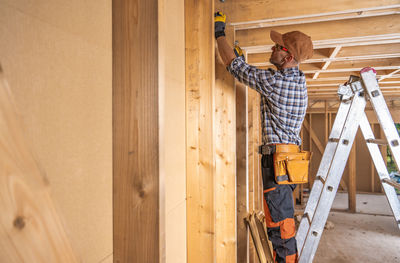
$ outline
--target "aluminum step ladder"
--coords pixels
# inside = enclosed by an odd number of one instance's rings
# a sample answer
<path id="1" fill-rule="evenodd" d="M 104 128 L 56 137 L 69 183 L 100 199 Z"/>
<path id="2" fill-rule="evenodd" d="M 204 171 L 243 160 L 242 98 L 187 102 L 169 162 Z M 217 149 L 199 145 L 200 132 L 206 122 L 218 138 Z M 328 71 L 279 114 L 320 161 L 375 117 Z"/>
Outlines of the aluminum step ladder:
<path id="1" fill-rule="evenodd" d="M 365 112 L 366 102 L 370 101 L 385 135 L 398 169 L 400 162 L 400 139 L 392 118 L 376 79 L 376 71 L 371 68 L 364 68 L 360 73 L 361 77 L 351 76 L 347 84 L 339 86 L 338 93 L 341 103 L 330 134 L 304 213 L 300 223 L 296 237 L 300 263 L 312 262 L 314 257 L 342 176 L 344 169 L 359 126 L 360 127 L 389 203 L 398 227 L 400 228 L 400 203 L 394 188 L 391 183 L 387 168 L 378 147 L 382 140 L 376 140 L 373 133 Z"/>

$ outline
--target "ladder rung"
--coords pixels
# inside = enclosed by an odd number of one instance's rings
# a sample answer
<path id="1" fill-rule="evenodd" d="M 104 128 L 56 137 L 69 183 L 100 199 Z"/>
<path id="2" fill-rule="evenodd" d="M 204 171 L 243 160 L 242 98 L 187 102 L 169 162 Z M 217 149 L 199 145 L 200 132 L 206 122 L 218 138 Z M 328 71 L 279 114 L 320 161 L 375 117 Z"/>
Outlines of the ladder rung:
<path id="1" fill-rule="evenodd" d="M 307 220 L 310 226 L 311 224 L 311 220 L 308 213 L 304 213 L 302 217 L 307 219 Z"/>
<path id="2" fill-rule="evenodd" d="M 367 143 L 371 143 L 381 145 L 388 145 L 387 140 L 383 139 L 367 139 L 366 141 Z"/>
<path id="3" fill-rule="evenodd" d="M 323 184 L 325 184 L 325 180 L 322 176 L 318 175 L 317 177 L 316 175 L 316 180 L 320 180 Z"/>
<path id="4" fill-rule="evenodd" d="M 384 179 L 381 181 L 392 186 L 400 190 L 400 184 L 390 179 L 384 178 L 386 179 Z"/>
<path id="5" fill-rule="evenodd" d="M 328 141 L 331 142 L 339 142 L 340 139 L 338 138 L 329 138 Z"/>

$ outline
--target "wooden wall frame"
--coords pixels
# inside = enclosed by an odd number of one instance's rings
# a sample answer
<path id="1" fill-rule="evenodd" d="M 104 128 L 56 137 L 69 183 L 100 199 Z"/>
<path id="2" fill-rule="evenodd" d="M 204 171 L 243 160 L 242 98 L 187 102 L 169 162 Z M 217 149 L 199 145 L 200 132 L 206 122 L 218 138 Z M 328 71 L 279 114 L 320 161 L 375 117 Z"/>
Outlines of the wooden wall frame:
<path id="1" fill-rule="evenodd" d="M 158 0 L 113 0 L 112 4 L 113 50 L 113 216 L 114 262 L 159 262 L 159 145 L 158 122 Z"/>

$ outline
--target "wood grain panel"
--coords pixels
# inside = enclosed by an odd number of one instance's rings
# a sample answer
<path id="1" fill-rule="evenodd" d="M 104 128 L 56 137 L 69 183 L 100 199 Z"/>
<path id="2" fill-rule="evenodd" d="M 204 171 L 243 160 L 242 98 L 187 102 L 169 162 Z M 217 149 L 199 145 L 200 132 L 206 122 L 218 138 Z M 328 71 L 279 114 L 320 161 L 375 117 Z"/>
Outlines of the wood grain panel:
<path id="1" fill-rule="evenodd" d="M 186 234 L 186 122 L 185 101 L 186 97 L 185 82 L 185 49 L 184 0 L 159 0 L 158 14 L 159 32 L 158 40 L 159 46 L 159 109 L 160 181 L 160 230 L 161 248 L 160 263 L 187 263 Z"/>
<path id="2" fill-rule="evenodd" d="M 215 185 L 214 176 L 215 171 L 214 160 L 213 129 L 213 121 L 214 105 L 213 101 L 214 69 L 213 1 L 204 1 L 186 0 L 185 5 L 185 10 L 186 70 L 186 105 L 187 171 L 187 246 L 188 252 L 187 261 L 191 263 L 202 262 L 215 262 L 215 220 L 214 189 Z"/>
<path id="3" fill-rule="evenodd" d="M 314 0 L 304 0 L 300 1 L 286 0 L 282 0 L 278 2 L 272 1 L 260 1 L 236 0 L 233 3 L 233 10 L 239 10 L 228 15 L 232 22 L 240 22 L 251 21 L 274 18 L 298 16 L 302 15 L 322 13 L 342 11 L 351 9 L 368 8 L 399 4 L 398 0 L 370 0 L 359 2 L 344 0 L 329 0 L 322 2 Z"/>
<path id="4" fill-rule="evenodd" d="M 390 15 L 392 16 L 375 17 L 369 18 L 351 19 L 339 21 L 326 22 L 298 25 L 277 27 L 273 29 L 282 33 L 297 30 L 301 31 L 311 36 L 312 40 L 322 40 L 342 38 L 357 37 L 372 35 L 391 34 L 396 33 L 400 31 L 400 16 L 396 15 Z M 236 38 L 243 47 L 262 45 L 268 45 L 272 44 L 272 40 L 270 40 L 269 35 L 271 28 L 262 28 L 258 29 L 242 30 L 236 32 Z"/>
<path id="5" fill-rule="evenodd" d="M 357 142 L 353 143 L 352 149 L 351 149 L 348 161 L 349 174 L 348 195 L 348 199 L 349 211 L 353 213 L 357 212 L 356 211 L 356 143 Z"/>
<path id="6" fill-rule="evenodd" d="M 237 178 L 236 180 L 237 190 L 237 262 L 241 262 L 245 263 L 248 262 L 248 258 L 249 252 L 248 248 L 249 240 L 249 234 L 244 219 L 248 213 L 248 194 L 247 190 L 248 182 L 247 144 L 248 137 L 247 132 L 247 87 L 240 83 L 236 83 L 236 142 Z"/>
<path id="7" fill-rule="evenodd" d="M 257 202 L 257 186 L 257 178 L 258 170 L 257 157 L 258 153 L 255 149 L 257 143 L 257 139 L 255 135 L 257 128 L 257 119 L 255 111 L 257 106 L 256 103 L 256 98 L 259 94 L 254 90 L 248 87 L 248 161 L 248 174 L 248 189 L 249 203 L 248 212 L 251 213 L 257 209 L 256 200 Z M 255 248 L 251 238 L 249 245 L 249 263 L 258 262 L 258 257 Z"/>
<path id="8" fill-rule="evenodd" d="M 214 126 L 215 134 L 214 138 L 215 142 L 215 181 L 216 185 L 215 188 L 216 224 L 215 228 L 216 240 L 216 262 L 229 262 L 236 263 L 236 257 L 231 256 L 236 254 L 236 143 L 235 98 L 235 88 L 234 79 L 230 73 L 226 70 L 226 66 L 217 62 L 215 64 L 215 88 L 214 95 L 215 101 Z M 227 27 L 225 32 L 229 43 L 233 44 L 234 32 L 232 27 Z"/>
<path id="9" fill-rule="evenodd" d="M 114 262 L 159 262 L 159 172 L 158 105 L 158 7 L 157 0 L 113 0 L 113 187 L 114 191 L 113 208 L 114 216 Z"/>
<path id="10" fill-rule="evenodd" d="M 57 212 L 50 195 L 49 182 L 42 168 L 38 163 L 36 158 L 31 151 L 31 146 L 28 142 L 20 121 L 11 92 L 6 82 L 0 66 L 0 168 L 1 172 L 0 181 L 0 233 L 0 262 L 8 262 L 12 263 L 27 262 L 78 262 L 68 239 L 61 220 Z"/>

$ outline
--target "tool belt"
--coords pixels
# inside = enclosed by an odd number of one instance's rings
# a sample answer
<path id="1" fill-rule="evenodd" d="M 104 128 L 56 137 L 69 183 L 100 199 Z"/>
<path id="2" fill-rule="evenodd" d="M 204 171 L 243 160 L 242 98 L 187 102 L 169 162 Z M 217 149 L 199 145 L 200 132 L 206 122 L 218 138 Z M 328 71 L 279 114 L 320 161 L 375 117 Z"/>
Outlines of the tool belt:
<path id="1" fill-rule="evenodd" d="M 299 146 L 292 144 L 277 144 L 273 145 L 266 145 L 260 146 L 260 154 L 273 154 L 273 160 L 274 168 L 275 180 L 277 184 L 300 184 L 308 182 L 308 178 L 309 164 L 311 156 L 311 153 L 307 151 L 300 151 Z"/>

